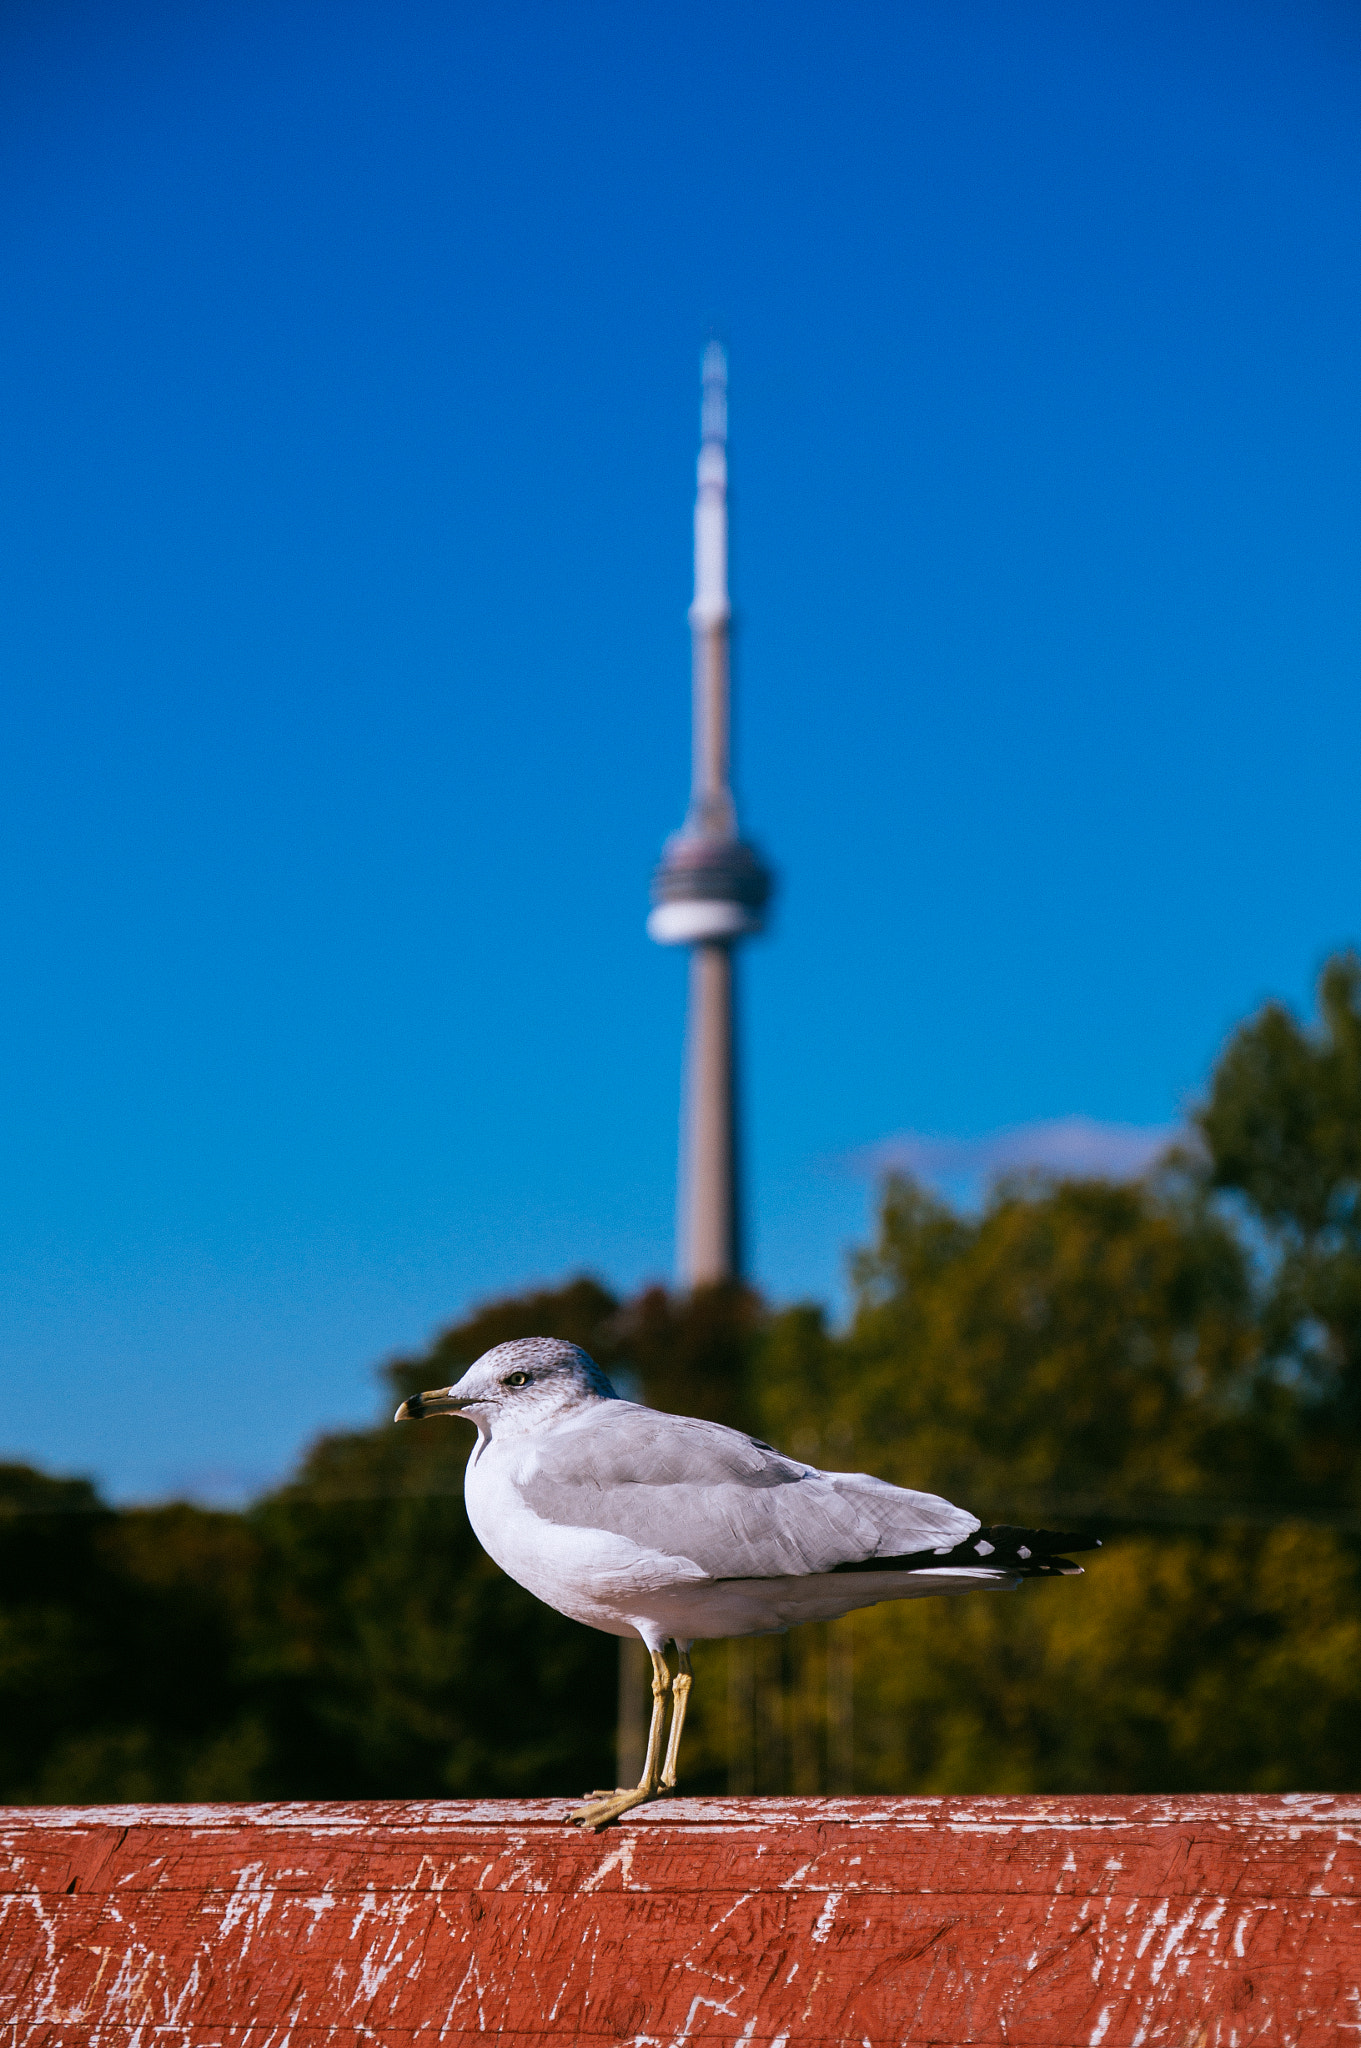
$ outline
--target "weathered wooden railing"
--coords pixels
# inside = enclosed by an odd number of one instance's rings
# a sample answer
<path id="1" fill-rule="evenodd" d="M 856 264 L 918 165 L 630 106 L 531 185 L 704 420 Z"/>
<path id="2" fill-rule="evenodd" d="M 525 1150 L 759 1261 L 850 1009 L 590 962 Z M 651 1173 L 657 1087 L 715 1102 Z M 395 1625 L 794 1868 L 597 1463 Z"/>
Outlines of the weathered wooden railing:
<path id="1" fill-rule="evenodd" d="M 656 2044 L 1008 2044 L 1008 2048 L 1326 2048 L 1361 2039 L 1361 1798 L 1313 1796 L 1165 1798 L 678 1800 L 644 1810 L 596 1838 L 564 1825 L 565 1802 L 472 1802 L 10 1810 L 0 1816 L 0 2043 L 6 2048 L 282 2048 L 505 2040 Z"/>

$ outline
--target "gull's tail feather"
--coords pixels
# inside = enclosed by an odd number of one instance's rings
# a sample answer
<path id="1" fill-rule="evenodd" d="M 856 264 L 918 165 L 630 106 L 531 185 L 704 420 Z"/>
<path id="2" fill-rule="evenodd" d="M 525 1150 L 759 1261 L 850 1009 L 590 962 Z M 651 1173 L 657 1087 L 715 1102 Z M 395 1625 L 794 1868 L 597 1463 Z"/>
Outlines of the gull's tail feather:
<path id="1" fill-rule="evenodd" d="M 1081 1575 L 1083 1569 L 1062 1553 L 1102 1547 L 1097 1537 L 1001 1525 L 981 1527 L 948 1550 L 930 1550 L 895 1556 L 878 1556 L 834 1566 L 836 1573 L 930 1570 L 966 1566 L 1004 1572 L 1017 1577 Z"/>

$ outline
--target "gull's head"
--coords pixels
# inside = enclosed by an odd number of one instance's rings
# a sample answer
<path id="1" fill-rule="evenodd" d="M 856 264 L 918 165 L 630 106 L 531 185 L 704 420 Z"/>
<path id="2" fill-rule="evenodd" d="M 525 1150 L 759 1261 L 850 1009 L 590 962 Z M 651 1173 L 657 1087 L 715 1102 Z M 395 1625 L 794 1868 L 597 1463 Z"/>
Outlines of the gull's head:
<path id="1" fill-rule="evenodd" d="M 462 1416 L 475 1423 L 482 1436 L 532 1430 L 590 1403 L 617 1398 L 607 1376 L 580 1347 L 557 1338 L 531 1338 L 502 1343 L 483 1355 L 454 1385 L 410 1397 L 396 1411 L 395 1421 L 443 1415 Z"/>

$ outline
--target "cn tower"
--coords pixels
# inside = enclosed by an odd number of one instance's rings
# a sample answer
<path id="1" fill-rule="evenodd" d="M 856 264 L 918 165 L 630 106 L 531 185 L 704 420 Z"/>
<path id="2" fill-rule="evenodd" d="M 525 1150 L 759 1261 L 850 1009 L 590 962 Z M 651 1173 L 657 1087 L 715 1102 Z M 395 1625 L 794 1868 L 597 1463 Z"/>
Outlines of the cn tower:
<path id="1" fill-rule="evenodd" d="M 685 825 L 668 840 L 653 879 L 648 933 L 657 943 L 690 947 L 689 1001 L 677 1229 L 677 1268 L 680 1285 L 691 1289 L 738 1278 L 742 1270 L 735 1028 L 735 954 L 740 940 L 761 929 L 772 878 L 753 847 L 739 838 L 730 772 L 730 605 L 728 591 L 727 443 L 727 363 L 722 347 L 712 341 L 703 355 L 701 429 L 694 525 L 694 597 L 689 614 L 692 644 L 692 788 Z"/>

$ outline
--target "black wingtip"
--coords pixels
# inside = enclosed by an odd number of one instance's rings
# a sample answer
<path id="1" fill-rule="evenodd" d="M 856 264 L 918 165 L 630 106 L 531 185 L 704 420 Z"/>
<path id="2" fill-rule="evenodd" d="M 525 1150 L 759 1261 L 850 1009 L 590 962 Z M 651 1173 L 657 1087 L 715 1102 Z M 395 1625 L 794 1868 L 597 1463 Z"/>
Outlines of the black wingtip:
<path id="1" fill-rule="evenodd" d="M 1053 1557 L 1065 1552 L 1090 1550 L 1102 1547 L 1101 1539 L 1092 1535 L 1027 1528 L 1010 1525 L 997 1525 L 979 1529 L 961 1548 L 976 1543 L 981 1539 L 991 1542 L 995 1548 L 1018 1555 L 1023 1549 L 1038 1557 Z"/>
<path id="2" fill-rule="evenodd" d="M 1064 1553 L 1101 1548 L 1099 1537 L 1024 1528 L 1011 1525 L 982 1526 L 951 1549 L 873 1558 L 834 1565 L 836 1572 L 912 1571 L 972 1566 L 1023 1577 L 1082 1575 L 1082 1567 L 1072 1563 Z"/>

